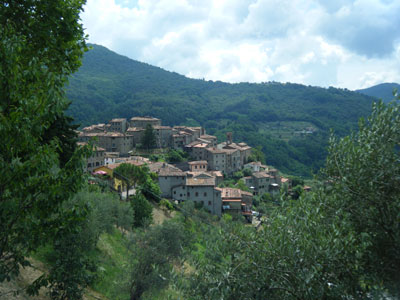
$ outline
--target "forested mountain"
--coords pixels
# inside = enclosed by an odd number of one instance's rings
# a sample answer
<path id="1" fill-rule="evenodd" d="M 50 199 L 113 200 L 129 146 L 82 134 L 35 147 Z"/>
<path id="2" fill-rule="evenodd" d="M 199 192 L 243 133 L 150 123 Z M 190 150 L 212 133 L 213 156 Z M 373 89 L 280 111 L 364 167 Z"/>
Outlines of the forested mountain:
<path id="1" fill-rule="evenodd" d="M 106 122 L 115 117 L 123 117 L 128 118 L 139 115 L 148 115 L 161 118 L 164 125 L 200 125 L 205 127 L 208 133 L 217 135 L 222 140 L 226 131 L 232 131 L 236 141 L 244 140 L 254 147 L 261 146 L 266 156 L 267 163 L 271 164 L 285 172 L 306 176 L 319 169 L 324 164 L 328 136 L 331 128 L 339 135 L 347 134 L 356 127 L 359 117 L 368 115 L 374 98 L 344 89 L 314 87 L 297 84 L 271 82 L 258 84 L 250 83 L 231 84 L 220 82 L 190 79 L 176 73 L 166 71 L 160 68 L 141 63 L 115 53 L 102 46 L 92 45 L 92 49 L 85 54 L 82 67 L 69 79 L 68 96 L 72 103 L 69 111 L 79 124 L 86 125 L 98 122 Z"/>
<path id="2" fill-rule="evenodd" d="M 387 102 L 391 101 L 393 98 L 393 90 L 395 89 L 400 90 L 400 84 L 394 83 L 383 83 L 364 89 L 357 90 L 357 92 L 370 96 L 375 97 L 384 101 Z"/>

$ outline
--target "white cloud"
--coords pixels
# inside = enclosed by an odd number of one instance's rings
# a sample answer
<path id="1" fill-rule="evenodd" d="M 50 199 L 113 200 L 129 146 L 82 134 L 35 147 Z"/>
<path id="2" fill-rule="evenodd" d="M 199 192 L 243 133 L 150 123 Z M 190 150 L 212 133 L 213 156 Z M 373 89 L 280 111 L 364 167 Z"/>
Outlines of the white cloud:
<path id="1" fill-rule="evenodd" d="M 192 77 L 233 82 L 249 81 L 258 82 L 273 80 L 323 86 L 337 86 L 355 89 L 373 83 L 388 81 L 400 81 L 399 75 L 400 37 L 400 2 L 393 0 L 339 0 L 335 1 L 315 0 L 149 0 L 88 0 L 82 18 L 90 42 L 101 44 L 123 55 Z"/>

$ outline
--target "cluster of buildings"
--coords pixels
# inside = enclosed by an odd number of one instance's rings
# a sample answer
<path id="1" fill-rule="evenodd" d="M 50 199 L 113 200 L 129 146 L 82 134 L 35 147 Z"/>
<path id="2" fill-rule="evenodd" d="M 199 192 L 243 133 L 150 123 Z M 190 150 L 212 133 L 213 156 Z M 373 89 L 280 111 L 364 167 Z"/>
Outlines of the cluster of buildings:
<path id="1" fill-rule="evenodd" d="M 147 165 L 150 171 L 158 174 L 158 181 L 161 191 L 161 197 L 180 202 L 190 200 L 200 204 L 213 214 L 219 216 L 223 213 L 240 214 L 251 220 L 252 216 L 252 195 L 277 192 L 283 180 L 275 169 L 270 169 L 258 162 L 248 164 L 248 160 L 251 153 L 251 147 L 244 143 L 233 143 L 231 133 L 227 133 L 226 142 L 218 143 L 215 136 L 207 135 L 203 127 L 173 126 L 162 126 L 160 119 L 149 117 L 134 117 L 129 120 L 121 118 L 113 119 L 107 124 L 98 124 L 83 128 L 79 135 L 79 143 L 86 143 L 91 140 L 96 146 L 92 156 L 87 163 L 87 170 L 91 172 L 102 172 L 113 179 L 113 170 L 122 163 L 131 163 L 138 166 Z M 150 124 L 153 128 L 158 148 L 168 148 L 186 151 L 193 160 L 177 165 L 173 165 L 163 162 L 151 162 L 146 158 L 130 156 L 130 152 L 141 142 L 145 129 Z M 247 192 L 236 188 L 222 188 L 218 187 L 225 175 L 230 175 L 245 168 L 251 169 L 251 176 L 242 178 L 251 192 Z M 116 178 L 113 182 L 115 190 L 122 192 L 125 184 Z"/>
<path id="2" fill-rule="evenodd" d="M 79 133 L 79 142 L 86 142 L 90 140 L 95 142 L 97 146 L 104 148 L 106 152 L 119 153 L 120 156 L 129 156 L 130 151 L 134 149 L 137 145 L 141 144 L 145 130 L 148 125 L 152 126 L 155 137 L 157 148 L 170 148 L 183 150 L 184 146 L 190 144 L 198 139 L 214 145 L 217 137 L 206 135 L 203 127 L 196 127 L 176 126 L 172 127 L 168 126 L 162 126 L 160 119 L 149 117 L 132 117 L 129 121 L 125 118 L 117 118 L 113 119 L 107 124 L 102 124 L 92 125 L 84 128 Z"/>
<path id="3" fill-rule="evenodd" d="M 97 149 L 87 165 L 87 170 L 91 172 L 95 168 L 103 165 L 113 158 L 118 157 L 129 157 L 130 153 L 135 147 L 141 143 L 145 130 L 148 125 L 152 126 L 156 141 L 156 148 L 168 148 L 182 150 L 188 152 L 193 160 L 202 161 L 207 161 L 208 165 L 208 169 L 222 172 L 229 175 L 243 168 L 251 153 L 251 147 L 244 143 L 237 144 L 232 142 L 232 135 L 228 133 L 226 142 L 217 145 L 217 138 L 211 135 L 207 135 L 204 128 L 200 127 L 174 126 L 162 126 L 160 119 L 149 117 L 132 117 L 129 122 L 124 118 L 113 119 L 107 124 L 99 124 L 86 127 L 79 132 L 79 142 L 84 143 L 91 141 L 97 146 Z"/>

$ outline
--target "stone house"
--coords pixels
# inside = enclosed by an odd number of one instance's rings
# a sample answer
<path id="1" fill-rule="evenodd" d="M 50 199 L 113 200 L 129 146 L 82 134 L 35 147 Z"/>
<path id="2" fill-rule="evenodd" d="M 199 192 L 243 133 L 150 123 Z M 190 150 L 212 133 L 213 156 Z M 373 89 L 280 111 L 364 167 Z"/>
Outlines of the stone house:
<path id="1" fill-rule="evenodd" d="M 260 172 L 261 170 L 261 162 L 251 162 L 246 164 L 242 167 L 245 169 L 249 169 L 253 172 Z"/>
<path id="2" fill-rule="evenodd" d="M 121 156 L 126 156 L 133 148 L 133 137 L 119 132 L 109 132 L 91 133 L 87 133 L 81 132 L 78 137 L 80 142 L 87 142 L 92 141 L 96 145 L 100 147 L 105 149 L 105 151 L 110 152 L 119 152 Z"/>
<path id="3" fill-rule="evenodd" d="M 109 123 L 110 126 L 109 131 L 114 132 L 118 132 L 125 133 L 129 125 L 126 118 L 113 118 Z"/>
<path id="4" fill-rule="evenodd" d="M 281 180 L 276 169 L 272 169 L 272 171 L 262 171 L 253 173 L 252 175 L 244 178 L 245 183 L 247 187 L 248 187 L 253 191 L 253 195 L 261 195 L 265 193 L 275 193 L 279 191 L 281 184 Z"/>
<path id="5" fill-rule="evenodd" d="M 206 148 L 206 159 L 208 163 L 210 170 L 220 171 L 229 175 L 241 169 L 242 165 L 241 166 L 240 153 L 237 149 L 224 149 L 210 148 Z"/>
<path id="6" fill-rule="evenodd" d="M 226 162 L 227 158 L 226 155 L 226 151 L 220 149 L 212 148 L 207 148 L 205 149 L 206 153 L 206 161 L 207 159 L 209 169 L 212 170 L 220 171 L 224 173 L 227 173 L 226 166 Z"/>
<path id="7" fill-rule="evenodd" d="M 132 136 L 133 141 L 133 145 L 141 144 L 142 139 L 144 134 L 145 129 L 143 128 L 133 127 L 129 127 L 127 130 L 126 134 Z"/>
<path id="8" fill-rule="evenodd" d="M 102 123 L 100 123 L 100 124 L 88 126 L 83 128 L 82 131 L 85 133 L 97 133 L 104 132 L 106 129 L 106 125 Z"/>
<path id="9" fill-rule="evenodd" d="M 220 144 L 218 144 L 217 148 L 222 149 L 235 149 L 239 151 L 240 155 L 240 162 L 242 168 L 247 162 L 251 154 L 251 150 L 252 148 L 245 143 L 238 143 L 238 144 L 230 142 L 224 142 Z"/>
<path id="10" fill-rule="evenodd" d="M 192 141 L 193 143 L 193 136 L 189 133 L 185 131 L 180 131 L 172 135 L 172 147 L 177 150 L 183 150 L 185 146 L 186 145 L 191 143 Z"/>
<path id="11" fill-rule="evenodd" d="M 215 136 L 210 135 L 206 134 L 204 134 L 200 136 L 199 140 L 203 142 L 208 142 L 211 148 L 212 147 L 216 147 L 217 145 L 217 137 Z"/>
<path id="12" fill-rule="evenodd" d="M 173 131 L 171 127 L 167 126 L 153 126 L 154 132 L 156 139 L 157 148 L 164 148 L 171 147 L 172 141 L 172 133 Z"/>
<path id="13" fill-rule="evenodd" d="M 172 192 L 172 199 L 180 201 L 184 201 L 188 200 L 193 201 L 200 204 L 211 213 L 218 216 L 221 216 L 222 208 L 221 191 L 215 188 L 215 178 L 209 175 L 205 174 L 199 174 L 198 176 L 190 178 L 186 178 L 185 183 L 181 185 L 173 187 Z"/>
<path id="14" fill-rule="evenodd" d="M 201 160 L 203 161 L 194 161 L 188 162 L 189 168 L 191 172 L 203 172 L 207 171 L 207 167 L 208 165 L 207 161 Z"/>
<path id="15" fill-rule="evenodd" d="M 161 197 L 172 199 L 172 191 L 173 187 L 178 186 L 184 184 L 187 176 L 187 174 L 181 170 L 169 164 L 161 162 L 153 163 L 148 164 L 148 165 L 150 171 L 158 174 L 158 182 L 160 187 L 161 193 Z"/>
<path id="16" fill-rule="evenodd" d="M 206 149 L 210 147 L 211 146 L 209 142 L 203 143 L 205 142 L 201 142 L 199 139 L 185 146 L 184 150 L 189 154 L 192 159 L 197 160 L 205 160 L 206 158 Z"/>
<path id="17" fill-rule="evenodd" d="M 128 154 L 133 148 L 133 138 L 131 135 L 127 135 L 119 132 L 107 132 L 99 136 L 99 145 L 104 148 L 109 152 L 119 152 L 121 157 L 122 156 L 128 155 Z"/>
<path id="18" fill-rule="evenodd" d="M 217 188 L 221 191 L 222 205 L 222 209 L 224 213 L 234 214 L 241 215 L 245 216 L 247 220 L 251 222 L 252 218 L 252 197 L 253 197 L 252 193 L 248 192 L 235 188 Z"/>
<path id="19" fill-rule="evenodd" d="M 155 118 L 146 116 L 144 117 L 132 117 L 130 120 L 130 127 L 145 128 L 149 124 L 153 127 L 157 126 L 161 126 L 161 120 L 157 118 Z"/>
<path id="20" fill-rule="evenodd" d="M 97 167 L 103 166 L 105 163 L 105 149 L 103 148 L 94 146 L 92 150 L 92 156 L 88 157 L 86 162 L 85 171 L 92 172 Z M 77 142 L 78 146 L 83 146 L 88 144 L 85 142 Z"/>

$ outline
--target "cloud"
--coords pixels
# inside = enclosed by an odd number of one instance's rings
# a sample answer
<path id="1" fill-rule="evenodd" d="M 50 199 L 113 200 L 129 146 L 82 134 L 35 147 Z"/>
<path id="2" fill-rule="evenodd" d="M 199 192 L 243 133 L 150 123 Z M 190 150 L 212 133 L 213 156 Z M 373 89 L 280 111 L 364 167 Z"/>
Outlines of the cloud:
<path id="1" fill-rule="evenodd" d="M 399 55 L 400 2 L 387 0 L 376 1 L 368 0 L 359 1 L 341 0 L 334 1 L 316 0 L 138 0 L 88 0 L 82 18 L 86 31 L 90 36 L 89 41 L 103 45 L 123 55 L 192 77 L 233 82 L 249 81 L 254 82 L 273 81 L 294 82 L 313 85 L 358 88 L 371 82 L 393 80 L 399 81 Z"/>
<path id="2" fill-rule="evenodd" d="M 381 57 L 393 54 L 395 43 L 400 40 L 400 1 L 394 1 L 358 0 L 353 2 L 351 1 L 337 9 L 331 14 L 326 14 L 324 20 L 321 24 L 321 30 L 326 36 L 334 41 L 339 43 L 358 54 L 370 57 Z"/>

